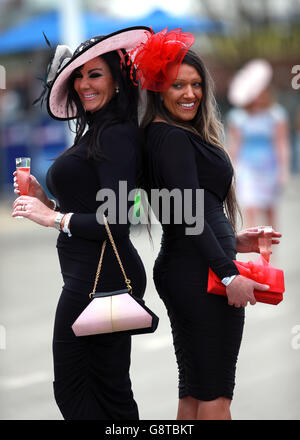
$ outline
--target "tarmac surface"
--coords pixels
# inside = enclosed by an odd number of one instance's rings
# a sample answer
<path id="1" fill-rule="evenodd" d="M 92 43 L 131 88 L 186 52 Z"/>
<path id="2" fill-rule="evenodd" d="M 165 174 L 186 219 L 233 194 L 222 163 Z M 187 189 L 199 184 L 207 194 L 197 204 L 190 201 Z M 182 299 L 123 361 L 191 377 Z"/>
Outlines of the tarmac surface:
<path id="1" fill-rule="evenodd" d="M 1 200 L 0 209 L 0 289 L 0 420 L 62 420 L 61 415 L 54 400 L 52 388 L 53 377 L 51 344 L 55 309 L 61 291 L 62 281 L 55 247 L 57 231 L 51 228 L 45 228 L 23 219 L 10 218 L 12 197 L 9 201 Z M 283 302 L 276 306 L 258 303 L 254 306 L 247 306 L 245 329 L 237 367 L 236 386 L 232 407 L 232 418 L 238 420 L 300 420 L 300 253 L 299 223 L 300 215 L 300 176 L 294 175 L 280 202 L 278 230 L 284 235 L 271 258 L 271 263 L 284 270 L 286 289 Z M 133 231 L 132 239 L 145 264 L 148 280 L 145 298 L 147 303 L 160 317 L 160 323 L 156 333 L 149 335 L 138 335 L 133 337 L 131 376 L 134 394 L 139 406 L 141 420 L 175 420 L 177 408 L 177 370 L 167 315 L 154 287 L 152 279 L 152 267 L 159 249 L 161 229 L 157 225 L 153 229 L 154 248 L 152 248 L 146 232 Z M 254 254 L 245 254 L 238 259 L 253 259 Z"/>

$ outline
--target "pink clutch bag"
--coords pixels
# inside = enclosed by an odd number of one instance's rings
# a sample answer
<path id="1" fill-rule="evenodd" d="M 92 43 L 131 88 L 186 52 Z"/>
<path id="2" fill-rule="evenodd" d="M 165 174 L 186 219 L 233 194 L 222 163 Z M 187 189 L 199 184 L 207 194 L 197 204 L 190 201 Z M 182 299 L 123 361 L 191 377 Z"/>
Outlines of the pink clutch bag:
<path id="1" fill-rule="evenodd" d="M 109 228 L 105 217 L 104 223 L 110 240 L 121 269 L 124 276 L 127 287 L 126 289 L 110 292 L 96 292 L 96 288 L 100 274 L 106 242 L 103 243 L 94 286 L 93 292 L 89 295 L 92 300 L 89 304 L 78 317 L 71 327 L 76 336 L 85 336 L 117 332 L 126 332 L 130 334 L 135 334 L 150 333 L 155 331 L 158 325 L 159 319 L 145 304 L 143 300 L 137 297 L 132 294 L 132 288 L 123 267 Z"/>
<path id="2" fill-rule="evenodd" d="M 130 334 L 153 332 L 156 328 L 158 323 L 158 319 L 150 309 L 145 306 L 143 300 L 138 299 L 131 294 L 127 289 L 111 292 L 95 293 L 91 302 L 84 310 L 73 324 L 72 328 L 76 336 L 83 336 L 106 333 L 130 331 Z"/>

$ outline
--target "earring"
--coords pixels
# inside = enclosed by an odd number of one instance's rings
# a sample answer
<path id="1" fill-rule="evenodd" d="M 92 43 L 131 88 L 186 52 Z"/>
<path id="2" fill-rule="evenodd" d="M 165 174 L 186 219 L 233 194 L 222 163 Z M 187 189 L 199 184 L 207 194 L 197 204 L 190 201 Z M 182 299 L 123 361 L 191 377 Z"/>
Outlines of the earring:
<path id="1" fill-rule="evenodd" d="M 115 91 L 117 95 L 119 92 L 119 87 L 116 87 Z"/>

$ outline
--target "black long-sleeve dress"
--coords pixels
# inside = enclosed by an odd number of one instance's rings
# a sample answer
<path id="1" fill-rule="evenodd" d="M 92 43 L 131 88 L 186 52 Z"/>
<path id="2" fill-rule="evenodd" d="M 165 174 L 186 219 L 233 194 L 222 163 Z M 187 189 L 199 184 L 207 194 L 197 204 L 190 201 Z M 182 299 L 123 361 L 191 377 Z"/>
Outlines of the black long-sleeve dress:
<path id="1" fill-rule="evenodd" d="M 162 224 L 163 232 L 161 247 L 154 269 L 154 280 L 157 290 L 167 309 L 171 324 L 175 351 L 179 370 L 179 398 L 190 396 L 200 400 L 213 400 L 220 396 L 232 399 L 235 381 L 236 363 L 241 341 L 244 322 L 244 308 L 238 308 L 228 305 L 226 297 L 207 293 L 208 268 L 210 267 L 221 278 L 239 273 L 232 261 L 236 254 L 236 246 L 233 228 L 224 213 L 223 203 L 231 183 L 233 174 L 231 163 L 223 151 L 202 141 L 200 137 L 189 131 L 161 122 L 153 122 L 147 129 L 146 156 L 148 167 L 148 190 L 167 188 L 170 192 L 177 187 L 183 195 L 185 190 L 189 189 L 193 195 L 192 212 L 193 216 L 203 214 L 196 206 L 196 189 L 204 189 L 204 226 L 202 234 L 186 235 L 186 228 L 191 226 L 185 219 L 184 214 L 182 224 L 176 224 L 174 212 L 175 205 L 171 206 L 171 215 L 169 224 Z M 162 220 L 161 211 L 156 214 Z"/>
<path id="2" fill-rule="evenodd" d="M 54 392 L 56 401 L 65 419 L 102 419 L 119 420 L 138 419 L 138 408 L 133 396 L 129 372 L 130 364 L 131 339 L 129 335 L 111 334 L 76 337 L 70 327 L 90 301 L 89 294 L 92 290 L 103 241 L 108 238 L 104 226 L 97 222 L 96 211 L 101 203 L 95 199 L 99 190 L 105 188 L 113 190 L 116 196 L 117 220 L 119 215 L 119 181 L 126 181 L 128 193 L 135 188 L 137 175 L 141 167 L 140 142 L 138 130 L 132 123 L 120 123 L 104 128 L 100 139 L 103 158 L 100 162 L 87 158 L 87 148 L 95 115 L 90 127 L 77 146 L 73 147 L 57 158 L 49 170 L 47 176 L 47 185 L 50 191 L 58 200 L 61 212 L 74 212 L 69 225 L 71 236 L 61 232 L 58 237 L 57 247 L 64 284 L 56 312 L 53 341 L 54 371 Z M 132 282 L 133 292 L 140 297 L 144 295 L 146 280 L 144 267 L 140 258 L 129 237 L 129 221 L 125 224 L 110 224 L 110 228 L 127 275 Z M 98 286 L 104 291 L 118 290 L 126 287 L 123 276 L 108 239 Z M 131 204 L 125 204 L 128 210 Z"/>

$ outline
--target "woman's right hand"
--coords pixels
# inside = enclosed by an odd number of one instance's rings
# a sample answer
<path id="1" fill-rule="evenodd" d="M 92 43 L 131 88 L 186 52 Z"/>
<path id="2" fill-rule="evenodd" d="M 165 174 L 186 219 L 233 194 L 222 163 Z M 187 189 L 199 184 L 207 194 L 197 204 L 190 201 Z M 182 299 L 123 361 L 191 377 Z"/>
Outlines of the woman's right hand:
<path id="1" fill-rule="evenodd" d="M 41 201 L 42 203 L 51 208 L 52 208 L 53 204 L 49 198 L 48 197 L 45 191 L 34 176 L 30 174 L 29 177 L 29 185 L 28 196 L 34 197 Z M 20 193 L 17 178 L 17 173 L 16 171 L 13 173 L 14 177 L 14 193 L 18 195 L 19 197 Z"/>
<path id="2" fill-rule="evenodd" d="M 256 300 L 253 292 L 254 290 L 267 291 L 269 288 L 269 286 L 265 284 L 261 284 L 252 280 L 241 275 L 237 275 L 234 279 L 226 288 L 226 292 L 228 299 L 228 304 L 237 307 L 246 307 L 248 302 L 252 305 L 256 304 Z"/>

